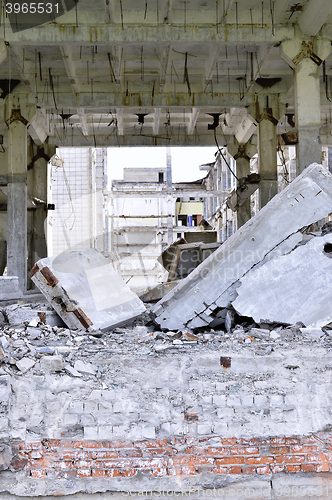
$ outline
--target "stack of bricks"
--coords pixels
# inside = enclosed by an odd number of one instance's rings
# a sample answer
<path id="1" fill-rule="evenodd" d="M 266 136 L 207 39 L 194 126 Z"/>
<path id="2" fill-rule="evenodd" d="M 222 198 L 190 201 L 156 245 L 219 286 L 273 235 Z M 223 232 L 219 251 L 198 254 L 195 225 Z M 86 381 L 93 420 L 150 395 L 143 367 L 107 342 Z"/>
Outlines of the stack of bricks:
<path id="1" fill-rule="evenodd" d="M 18 451 L 17 459 L 24 463 L 27 475 L 34 478 L 68 478 L 72 477 L 93 478 L 125 478 L 135 476 L 139 471 L 143 474 L 157 477 L 181 475 L 198 475 L 206 471 L 216 474 L 267 474 L 285 472 L 332 472 L 332 433 L 319 433 L 310 436 L 296 437 L 274 437 L 266 439 L 257 438 L 245 439 L 215 437 L 211 438 L 183 437 L 173 437 L 165 439 L 132 442 L 127 440 L 115 440 L 107 442 L 46 439 L 41 442 L 27 443 L 21 442 L 14 445 Z"/>

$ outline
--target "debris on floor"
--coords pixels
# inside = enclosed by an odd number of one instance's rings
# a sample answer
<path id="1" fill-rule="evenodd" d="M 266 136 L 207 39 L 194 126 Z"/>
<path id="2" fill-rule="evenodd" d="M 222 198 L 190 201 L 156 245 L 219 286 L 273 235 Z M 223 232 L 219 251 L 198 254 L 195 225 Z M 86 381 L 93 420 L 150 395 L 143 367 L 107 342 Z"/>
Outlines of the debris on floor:
<path id="1" fill-rule="evenodd" d="M 83 329 L 88 331 L 105 330 L 130 322 L 145 311 L 144 303 L 129 288 L 115 271 L 113 267 L 106 258 L 95 249 L 89 249 L 76 252 L 64 253 L 54 258 L 47 258 L 39 260 L 30 272 L 29 276 L 69 328 L 76 329 Z"/>
<path id="2" fill-rule="evenodd" d="M 46 306 L 41 304 L 30 304 L 20 305 L 16 304 L 17 309 L 21 309 L 21 316 L 23 320 L 20 324 L 9 324 L 8 319 L 9 306 L 0 309 L 0 313 L 4 319 L 4 324 L 0 328 L 0 373 L 22 375 L 31 371 L 35 373 L 55 373 L 64 372 L 72 378 L 98 378 L 103 370 L 103 360 L 113 354 L 130 354 L 134 348 L 136 354 L 159 356 L 185 351 L 201 349 L 203 346 L 212 350 L 225 347 L 230 343 L 233 347 L 253 349 L 256 356 L 265 356 L 271 353 L 275 344 L 291 348 L 293 342 L 300 342 L 330 346 L 332 341 L 332 330 L 328 328 L 305 328 L 302 322 L 288 326 L 279 324 L 259 325 L 249 318 L 244 318 L 233 312 L 233 325 L 229 331 L 223 328 L 198 331 L 194 333 L 188 329 L 161 331 L 152 323 L 148 313 L 143 314 L 129 327 L 117 327 L 105 332 L 81 332 L 64 327 L 51 326 L 39 321 L 23 319 L 31 317 L 36 311 Z M 31 328 L 35 332 L 31 336 Z"/>
<path id="3" fill-rule="evenodd" d="M 277 264 L 273 259 L 285 259 L 284 271 L 287 275 L 287 260 L 292 260 L 294 256 L 307 254 L 307 260 L 300 263 L 307 267 L 303 272 L 309 276 L 311 267 L 317 266 L 316 294 L 311 309 L 319 308 L 323 323 L 330 318 L 330 312 L 326 300 L 329 292 L 326 291 L 325 299 L 319 296 L 319 289 L 323 286 L 324 279 L 328 280 L 323 271 L 319 278 L 319 269 L 312 253 L 316 251 L 320 256 L 320 264 L 327 270 L 329 263 L 329 250 L 323 253 L 320 243 L 306 243 L 311 236 L 306 234 L 306 229 L 312 224 L 332 214 L 332 176 L 322 165 L 312 164 L 286 188 L 272 199 L 255 217 L 251 219 L 195 269 L 151 309 L 155 321 L 162 329 L 177 330 L 210 327 L 215 321 L 224 322 L 223 311 L 233 303 L 241 314 L 253 314 L 257 321 L 271 322 L 275 321 L 293 323 L 295 318 L 289 314 L 281 317 L 272 310 L 279 299 L 282 305 L 289 301 L 290 308 L 300 305 L 303 288 L 310 288 L 310 279 L 303 278 L 301 286 L 290 288 L 295 297 L 285 294 L 280 280 L 270 287 L 275 290 L 274 300 L 263 300 L 264 314 L 259 309 L 260 305 L 255 292 L 249 283 L 250 276 L 263 276 L 267 287 L 273 279 L 273 273 Z M 306 317 L 310 324 L 316 324 L 319 318 L 315 315 Z M 242 291 L 242 282 L 247 283 L 246 292 Z M 325 235 L 324 244 L 328 244 L 331 239 Z M 301 279 L 300 271 L 298 267 L 297 281 Z M 304 245 L 303 249 L 293 250 L 299 245 Z M 249 303 L 253 303 L 253 308 L 249 309 Z M 303 321 L 301 317 L 296 315 L 296 319 Z M 310 307 L 303 304 L 303 310 Z M 325 288 L 330 288 L 326 283 Z"/>

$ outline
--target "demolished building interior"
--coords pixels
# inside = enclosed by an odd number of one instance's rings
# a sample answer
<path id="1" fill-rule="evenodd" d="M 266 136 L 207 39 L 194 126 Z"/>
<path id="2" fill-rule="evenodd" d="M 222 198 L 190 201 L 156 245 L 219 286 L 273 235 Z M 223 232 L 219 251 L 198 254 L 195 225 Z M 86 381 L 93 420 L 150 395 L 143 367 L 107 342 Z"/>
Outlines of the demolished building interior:
<path id="1" fill-rule="evenodd" d="M 332 117 L 332 3 L 328 0 L 94 0 L 62 3 L 2 3 L 0 11 L 0 339 L 0 500 L 27 498 L 111 499 L 168 496 L 272 499 L 330 498 L 332 486 L 332 352 Z M 165 169 L 125 169 L 123 180 L 107 184 L 107 147 L 168 147 Z M 202 165 L 203 180 L 172 184 L 170 147 L 214 146 L 216 161 Z M 55 216 L 63 188 L 69 201 L 65 221 L 71 217 L 76 202 L 68 187 L 72 181 L 80 187 L 81 225 L 92 226 L 90 237 L 70 240 Z M 64 242 L 48 246 L 52 223 L 54 234 L 64 233 Z M 80 148 L 81 153 L 70 152 L 64 169 L 65 148 Z"/>

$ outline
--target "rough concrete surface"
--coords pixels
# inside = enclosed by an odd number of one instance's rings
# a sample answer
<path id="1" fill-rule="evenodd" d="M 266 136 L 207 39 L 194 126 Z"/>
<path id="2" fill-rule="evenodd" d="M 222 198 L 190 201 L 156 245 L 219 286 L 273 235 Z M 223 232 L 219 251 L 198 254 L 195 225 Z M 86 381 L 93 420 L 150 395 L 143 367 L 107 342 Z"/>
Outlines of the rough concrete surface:
<path id="1" fill-rule="evenodd" d="M 83 329 L 88 330 L 106 329 L 120 325 L 134 319 L 145 311 L 145 307 L 138 297 L 134 294 L 115 271 L 107 259 L 94 249 L 62 254 L 54 258 L 40 259 L 29 274 L 31 278 L 69 328 Z"/>
<path id="2" fill-rule="evenodd" d="M 298 247 L 288 254 L 276 257 L 257 269 L 250 270 L 241 280 L 241 285 L 237 290 L 238 296 L 233 303 L 234 308 L 242 315 L 253 317 L 256 322 L 261 322 L 265 320 L 293 324 L 300 321 L 311 328 L 324 326 L 332 321 L 332 283 L 330 278 L 332 271 L 332 236 L 329 234 L 322 237 L 315 237 L 305 244 Z"/>

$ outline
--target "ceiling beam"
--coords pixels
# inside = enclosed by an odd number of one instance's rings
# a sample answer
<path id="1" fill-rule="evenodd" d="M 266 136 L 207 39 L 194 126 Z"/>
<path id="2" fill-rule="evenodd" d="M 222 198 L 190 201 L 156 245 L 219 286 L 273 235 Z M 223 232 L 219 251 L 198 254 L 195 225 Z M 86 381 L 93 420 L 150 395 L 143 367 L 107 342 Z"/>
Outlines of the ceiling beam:
<path id="1" fill-rule="evenodd" d="M 84 137 L 81 133 L 78 135 L 74 135 L 68 134 L 64 137 L 51 135 L 48 140 L 49 144 L 61 147 L 117 147 L 121 146 L 124 147 L 143 146 L 141 147 L 158 146 L 162 147 L 169 146 L 179 146 L 183 147 L 190 146 L 215 146 L 213 134 L 206 135 L 204 134 L 194 135 L 190 136 L 182 134 L 178 135 L 177 133 L 169 137 L 163 136 L 153 136 L 152 134 L 120 135 L 115 134 L 109 135 L 99 135 Z"/>
<path id="2" fill-rule="evenodd" d="M 119 136 L 123 136 L 124 134 L 123 114 L 123 110 L 122 108 L 118 108 L 116 111 L 117 127 L 117 132 Z"/>
<path id="3" fill-rule="evenodd" d="M 192 112 L 190 116 L 190 120 L 188 124 L 188 135 L 193 135 L 197 122 L 200 110 L 198 110 L 200 109 L 196 107 L 192 109 Z"/>
<path id="4" fill-rule="evenodd" d="M 306 7 L 301 13 L 298 19 L 298 23 L 302 31 L 305 36 L 315 36 L 319 31 L 322 27 L 326 20 L 332 13 L 332 2 L 329 0 L 310 0 Z"/>
<path id="5" fill-rule="evenodd" d="M 208 61 L 206 66 L 205 81 L 204 88 L 204 92 L 206 92 L 211 80 L 212 80 L 214 70 L 220 53 L 221 47 L 219 46 L 215 48 L 212 47 L 211 50 L 210 57 Z"/>
<path id="6" fill-rule="evenodd" d="M 71 47 L 70 47 L 66 45 L 61 45 L 60 50 L 69 80 L 74 93 L 78 93 L 80 89 L 79 88 L 78 82 L 76 77 L 76 73 L 75 64 L 72 58 Z"/>
<path id="7" fill-rule="evenodd" d="M 223 22 L 227 22 L 227 17 L 229 14 L 231 9 L 234 2 L 234 0 L 224 0 L 224 10 L 223 10 L 220 22 L 223 23 Z"/>
<path id="8" fill-rule="evenodd" d="M 128 45 L 136 43 L 139 38 L 141 44 L 146 43 L 165 45 L 165 41 L 172 41 L 172 45 L 179 46 L 185 43 L 200 44 L 205 43 L 217 45 L 226 41 L 230 44 L 239 43 L 257 44 L 266 43 L 274 44 L 294 37 L 294 27 L 290 25 L 275 25 L 273 34 L 269 24 L 263 26 L 260 24 L 235 26 L 235 24 L 219 27 L 203 25 L 188 25 L 185 31 L 182 26 L 165 24 L 157 26 L 151 25 L 140 26 L 124 25 L 123 29 L 119 24 L 111 26 L 107 24 L 93 26 L 93 25 L 80 24 L 79 29 L 74 29 L 73 24 L 60 24 L 49 24 L 20 31 L 6 33 L 6 39 L 10 42 L 20 42 L 26 45 L 41 45 L 46 44 L 50 45 L 81 44 L 96 44 L 100 45 L 119 44 Z"/>
<path id="9" fill-rule="evenodd" d="M 36 90 L 34 81 L 34 71 L 33 64 L 30 62 L 25 60 L 24 53 L 24 47 L 17 45 L 10 45 L 10 50 L 14 60 L 18 68 L 22 80 L 27 87 L 33 92 Z"/>
<path id="10" fill-rule="evenodd" d="M 168 67 L 170 58 L 170 45 L 169 45 L 164 48 L 164 54 L 162 62 L 162 71 L 160 77 L 160 90 L 162 91 L 164 87 L 165 84 L 168 71 Z"/>
<path id="11" fill-rule="evenodd" d="M 80 123 L 84 136 L 88 136 L 89 134 L 88 124 L 84 109 L 82 108 L 78 108 L 78 114 L 80 121 Z"/>
<path id="12" fill-rule="evenodd" d="M 158 135 L 159 133 L 160 120 L 161 110 L 160 108 L 155 108 L 154 113 L 153 131 L 154 136 L 155 135 Z"/>
<path id="13" fill-rule="evenodd" d="M 179 109 L 206 106 L 217 107 L 244 107 L 252 104 L 252 95 L 248 93 L 241 99 L 239 91 L 221 93 L 219 92 L 210 93 L 198 92 L 192 92 L 190 97 L 187 92 L 173 92 L 161 93 L 155 92 L 152 98 L 151 91 L 147 91 L 134 93 L 120 92 L 114 92 L 94 93 L 93 99 L 90 92 L 81 93 L 77 94 L 60 92 L 57 101 L 57 105 L 58 109 L 83 107 L 87 109 L 92 108 L 109 109 L 113 107 L 118 109 L 131 107 L 136 108 L 149 107 L 154 108 L 158 107 L 169 108 L 174 107 Z M 50 105 L 52 94 L 44 92 L 40 97 L 38 105 L 50 109 Z M 291 104 L 293 101 L 292 93 L 278 93 L 280 97 L 280 101 Z M 35 94 L 29 94 L 28 97 L 29 104 L 35 104 Z"/>

